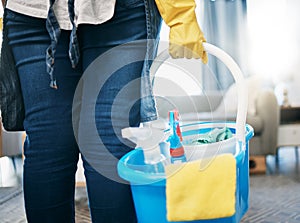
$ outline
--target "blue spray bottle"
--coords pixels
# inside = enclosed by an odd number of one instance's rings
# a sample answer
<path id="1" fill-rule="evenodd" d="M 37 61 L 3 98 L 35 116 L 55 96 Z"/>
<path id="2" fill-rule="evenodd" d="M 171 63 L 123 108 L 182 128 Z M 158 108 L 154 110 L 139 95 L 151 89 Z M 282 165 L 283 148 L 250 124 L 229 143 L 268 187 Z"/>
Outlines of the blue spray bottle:
<path id="1" fill-rule="evenodd" d="M 169 140 L 170 144 L 170 149 L 171 161 L 172 163 L 181 162 L 187 162 L 183 146 L 181 142 L 182 138 L 180 129 L 179 124 L 178 118 L 179 114 L 177 110 L 174 110 L 169 112 L 169 122 L 171 134 L 168 140 Z"/>

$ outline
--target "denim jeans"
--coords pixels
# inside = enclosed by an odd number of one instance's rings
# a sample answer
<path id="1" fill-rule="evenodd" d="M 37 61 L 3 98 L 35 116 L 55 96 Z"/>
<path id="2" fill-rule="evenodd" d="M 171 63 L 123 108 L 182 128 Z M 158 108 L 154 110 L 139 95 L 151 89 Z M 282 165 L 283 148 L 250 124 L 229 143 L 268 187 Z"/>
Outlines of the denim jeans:
<path id="1" fill-rule="evenodd" d="M 54 71 L 58 86 L 57 90 L 49 87 L 49 76 L 46 70 L 45 53 L 50 41 L 45 25 L 45 19 L 31 17 L 7 10 L 6 24 L 8 28 L 10 44 L 13 50 L 14 56 L 20 79 L 25 108 L 25 118 L 24 125 L 27 135 L 24 147 L 24 193 L 26 214 L 29 223 L 62 223 L 75 222 L 74 200 L 75 178 L 80 151 L 74 132 L 72 122 L 72 110 L 74 95 L 81 78 L 90 65 L 102 54 L 119 45 L 134 40 L 143 40 L 149 37 L 149 26 L 154 25 L 145 19 L 149 17 L 146 10 L 156 10 L 156 8 L 147 8 L 147 3 L 155 1 L 141 0 L 117 1 L 114 18 L 100 25 L 79 25 L 77 32 L 81 56 L 77 68 L 72 68 L 68 53 L 70 31 L 62 30 L 56 51 Z M 145 68 L 145 61 L 138 61 L 127 65 L 116 71 L 110 76 L 99 91 L 95 108 L 95 122 L 99 136 L 103 143 L 103 148 L 99 148 L 96 161 L 110 174 L 116 174 L 116 163 L 109 163 L 101 153 L 102 149 L 110 152 L 117 160 L 133 148 L 121 139 L 120 134 L 121 129 L 127 127 L 126 122 L 131 126 L 138 126 L 141 121 L 141 101 L 132 101 L 141 96 L 141 83 L 133 80 L 140 79 Z M 136 222 L 135 210 L 129 185 L 108 177 L 95 169 L 82 154 L 92 221 L 98 223 Z M 113 66 L 113 62 L 129 57 L 136 51 L 127 50 L 116 54 L 101 67 L 96 75 L 101 76 L 101 73 Z M 113 107 L 118 109 L 118 114 L 119 125 L 113 126 L 111 115 Z M 146 59 L 149 52 L 149 45 L 145 44 L 137 50 Z M 156 22 L 152 36 L 157 39 L 160 22 Z M 134 87 L 127 88 L 126 93 L 120 96 L 119 92 L 131 82 L 135 83 Z M 116 96 L 122 99 L 116 101 Z M 153 51 L 155 56 L 155 44 Z M 160 21 L 160 17 L 155 20 Z"/>

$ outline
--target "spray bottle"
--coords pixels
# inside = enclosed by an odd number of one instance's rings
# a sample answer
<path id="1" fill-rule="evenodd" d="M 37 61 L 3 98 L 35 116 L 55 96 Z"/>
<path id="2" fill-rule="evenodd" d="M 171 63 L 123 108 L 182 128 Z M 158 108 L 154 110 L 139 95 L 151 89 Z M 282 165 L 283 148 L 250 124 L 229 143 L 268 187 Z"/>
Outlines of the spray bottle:
<path id="1" fill-rule="evenodd" d="M 167 163 L 167 160 L 165 156 L 161 153 L 160 148 L 160 143 L 164 141 L 165 141 L 166 135 L 163 129 L 148 127 L 150 126 L 145 126 L 147 127 L 131 127 L 123 129 L 122 130 L 122 137 L 128 139 L 136 144 L 135 150 L 136 149 L 141 149 L 143 150 L 144 158 L 144 163 L 147 164 L 151 165 L 154 169 L 152 169 L 156 172 L 160 172 L 163 171 L 164 167 Z"/>
<path id="2" fill-rule="evenodd" d="M 174 121 L 176 124 L 176 132 L 179 138 L 180 138 L 180 142 L 182 142 L 182 140 L 183 140 L 181 131 L 179 121 L 179 114 L 178 110 L 174 109 L 173 111 L 174 115 Z"/>
<path id="3" fill-rule="evenodd" d="M 183 146 L 181 142 L 182 140 L 182 136 L 179 124 L 179 112 L 176 110 L 174 110 L 169 112 L 169 122 L 171 134 L 168 140 L 169 140 L 170 144 L 170 149 L 171 161 L 172 163 L 181 162 L 186 162 L 186 158 Z"/>

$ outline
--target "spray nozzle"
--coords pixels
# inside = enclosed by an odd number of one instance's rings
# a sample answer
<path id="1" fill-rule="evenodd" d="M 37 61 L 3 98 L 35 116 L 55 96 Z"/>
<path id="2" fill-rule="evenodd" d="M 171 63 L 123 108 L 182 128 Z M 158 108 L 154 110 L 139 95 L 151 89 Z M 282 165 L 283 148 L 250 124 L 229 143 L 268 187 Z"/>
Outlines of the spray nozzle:
<path id="1" fill-rule="evenodd" d="M 130 127 L 128 128 L 122 129 L 122 135 L 123 137 L 128 139 L 136 144 L 136 148 L 142 147 L 143 150 L 150 150 L 164 140 L 164 133 L 162 130 L 158 129 L 150 128 L 146 127 L 144 128 L 134 127 Z"/>
<path id="2" fill-rule="evenodd" d="M 153 164 L 158 162 L 161 161 L 162 157 L 160 150 L 159 144 L 165 140 L 165 134 L 163 129 L 147 127 L 131 127 L 123 129 L 122 130 L 122 137 L 128 139 L 136 144 L 136 148 L 141 149 L 143 150 L 145 163 L 149 164 Z"/>

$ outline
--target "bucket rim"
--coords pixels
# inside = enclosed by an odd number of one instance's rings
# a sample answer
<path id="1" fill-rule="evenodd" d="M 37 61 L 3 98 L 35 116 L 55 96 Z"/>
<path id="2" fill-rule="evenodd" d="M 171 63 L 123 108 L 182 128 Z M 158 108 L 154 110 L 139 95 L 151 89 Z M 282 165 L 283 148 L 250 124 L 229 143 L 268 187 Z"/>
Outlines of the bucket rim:
<path id="1" fill-rule="evenodd" d="M 133 150 L 124 155 L 118 162 L 117 168 L 119 176 L 125 180 L 129 181 L 131 185 L 143 185 L 152 184 L 157 186 L 161 186 L 165 185 L 165 181 L 166 177 L 165 173 L 150 173 L 130 168 L 136 166 L 141 166 L 142 165 L 127 164 L 131 156 L 135 155 L 138 153 L 142 153 L 142 150 L 137 149 L 133 149 Z M 233 154 L 236 160 L 238 166 L 243 162 L 244 158 L 245 160 L 247 146 L 245 144 L 246 150 L 242 149 L 242 145 L 240 145 L 238 139 L 236 138 L 237 145 L 240 147 L 239 151 Z M 245 142 L 248 144 L 249 140 L 253 137 L 254 133 L 252 126 L 246 124 Z M 214 126 L 218 123 L 202 122 L 192 123 L 187 125 L 195 125 Z M 232 128 L 235 126 L 235 122 L 227 122 L 226 124 Z M 224 124 L 224 122 L 217 122 L 220 124 Z M 213 124 L 215 125 L 208 125 Z"/>

